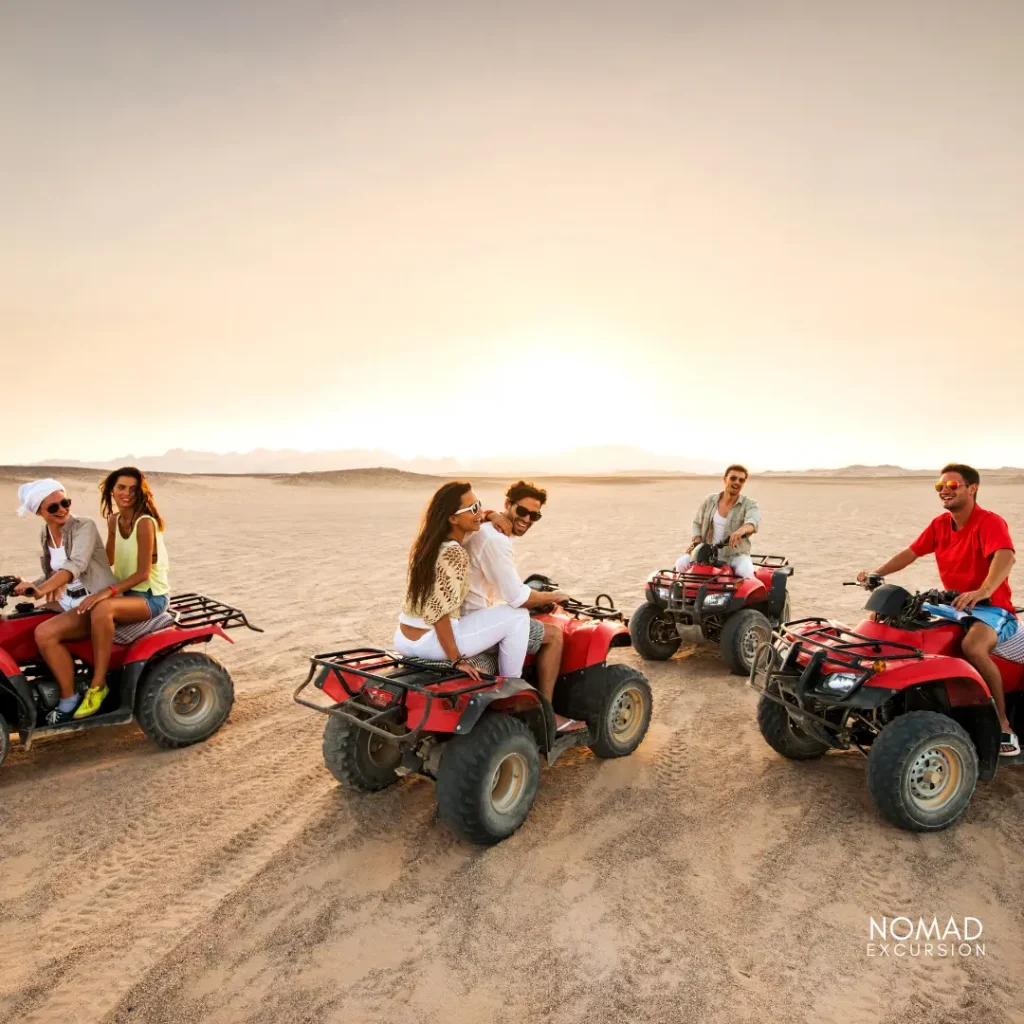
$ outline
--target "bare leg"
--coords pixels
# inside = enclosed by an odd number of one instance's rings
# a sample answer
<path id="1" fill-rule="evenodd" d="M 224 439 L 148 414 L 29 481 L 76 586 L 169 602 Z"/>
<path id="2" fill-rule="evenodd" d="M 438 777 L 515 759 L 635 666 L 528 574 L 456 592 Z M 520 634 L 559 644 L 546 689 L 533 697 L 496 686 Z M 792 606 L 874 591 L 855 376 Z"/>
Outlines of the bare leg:
<path id="1" fill-rule="evenodd" d="M 991 658 L 991 653 L 997 645 L 998 639 L 995 630 L 983 623 L 976 621 L 971 625 L 962 642 L 962 652 L 966 660 L 979 672 L 991 691 L 997 710 L 1001 727 L 1003 732 L 1010 732 L 1011 728 L 1007 717 L 1002 679 L 998 668 Z"/>
<path id="2" fill-rule="evenodd" d="M 93 677 L 89 687 L 96 689 L 102 689 L 105 683 L 111 655 L 115 628 L 118 623 L 127 623 L 145 621 L 151 617 L 149 607 L 144 599 L 135 597 L 113 597 L 95 604 L 89 613 L 93 651 Z"/>
<path id="3" fill-rule="evenodd" d="M 89 636 L 89 619 L 79 615 L 74 610 L 60 614 L 42 623 L 35 629 L 34 636 L 40 653 L 53 674 L 60 688 L 61 698 L 69 698 L 74 696 L 74 662 L 71 654 L 64 645 L 68 641 L 84 639 Z"/>
<path id="4" fill-rule="evenodd" d="M 544 622 L 544 638 L 535 662 L 538 682 L 538 689 L 547 700 L 551 702 L 561 663 L 563 640 L 563 634 L 560 627 L 550 622 Z"/>

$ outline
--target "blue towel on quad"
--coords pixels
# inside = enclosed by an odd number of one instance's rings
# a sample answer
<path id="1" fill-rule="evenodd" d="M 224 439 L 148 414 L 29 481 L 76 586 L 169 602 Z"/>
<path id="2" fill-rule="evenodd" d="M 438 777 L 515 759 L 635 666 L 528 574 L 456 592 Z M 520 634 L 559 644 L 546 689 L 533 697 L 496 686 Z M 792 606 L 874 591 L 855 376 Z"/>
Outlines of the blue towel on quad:
<path id="1" fill-rule="evenodd" d="M 1019 622 L 1015 614 L 1005 609 L 987 604 L 977 604 L 970 612 L 958 610 L 951 605 L 938 605 L 925 602 L 921 607 L 930 613 L 940 617 L 959 622 L 967 627 L 974 620 L 980 621 L 994 629 L 999 643 L 1009 640 L 1017 631 Z"/>

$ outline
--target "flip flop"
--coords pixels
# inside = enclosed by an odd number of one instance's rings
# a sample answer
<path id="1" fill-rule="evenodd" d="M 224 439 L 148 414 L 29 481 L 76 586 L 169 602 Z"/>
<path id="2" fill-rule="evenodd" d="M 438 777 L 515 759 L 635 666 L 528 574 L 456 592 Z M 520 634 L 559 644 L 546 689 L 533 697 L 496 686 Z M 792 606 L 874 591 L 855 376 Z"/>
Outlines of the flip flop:
<path id="1" fill-rule="evenodd" d="M 1013 731 L 1001 733 L 1000 741 L 1000 756 L 1009 757 L 1015 757 L 1021 754 L 1020 742 L 1016 734 Z"/>

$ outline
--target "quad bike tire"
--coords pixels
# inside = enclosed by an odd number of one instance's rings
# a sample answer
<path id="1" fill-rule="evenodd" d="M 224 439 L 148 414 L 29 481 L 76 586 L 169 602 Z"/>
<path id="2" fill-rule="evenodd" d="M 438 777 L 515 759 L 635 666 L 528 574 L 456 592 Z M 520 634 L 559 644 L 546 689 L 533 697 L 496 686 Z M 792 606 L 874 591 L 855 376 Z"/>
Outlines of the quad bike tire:
<path id="1" fill-rule="evenodd" d="M 468 735 L 454 737 L 444 745 L 437 775 L 436 793 L 439 817 L 451 830 L 464 839 L 477 845 L 492 845 L 509 837 L 523 824 L 535 800 L 540 774 L 540 757 L 537 742 L 529 728 L 520 720 L 501 713 L 484 714 Z"/>
<path id="2" fill-rule="evenodd" d="M 579 696 L 580 716 L 587 724 L 594 741 L 589 747 L 598 758 L 609 758 L 628 756 L 640 745 L 647 733 L 651 718 L 653 700 L 650 686 L 643 674 L 627 665 L 616 664 L 607 667 L 598 683 L 587 685 Z"/>
<path id="3" fill-rule="evenodd" d="M 761 735 L 770 747 L 785 758 L 796 761 L 811 760 L 822 757 L 830 748 L 825 744 L 803 732 L 793 721 L 782 705 L 762 694 L 757 709 L 757 722 Z"/>
<path id="4" fill-rule="evenodd" d="M 0 767 L 3 764 L 9 752 L 10 746 L 9 728 L 4 716 L 0 713 Z"/>
<path id="5" fill-rule="evenodd" d="M 668 660 L 679 648 L 682 639 L 676 634 L 674 621 L 657 606 L 645 601 L 636 610 L 629 620 L 629 629 L 632 645 L 639 655 L 646 660 Z"/>
<path id="6" fill-rule="evenodd" d="M 948 827 L 967 809 L 979 777 L 977 752 L 967 732 L 950 717 L 933 711 L 913 711 L 900 716 L 887 724 L 872 744 L 868 761 L 867 779 L 869 791 L 882 816 L 898 827 L 911 831 L 936 831 Z"/>
<path id="7" fill-rule="evenodd" d="M 206 740 L 218 730 L 227 718 L 233 704 L 234 694 L 231 677 L 222 665 L 207 654 L 196 652 L 177 652 L 157 661 L 148 668 L 142 678 L 136 702 L 138 722 L 148 737 L 162 747 L 179 748 Z"/>
<path id="8" fill-rule="evenodd" d="M 347 788 L 367 792 L 376 792 L 386 788 L 398 780 L 399 776 L 395 770 L 402 758 L 399 746 L 333 715 L 328 717 L 324 732 L 322 750 L 325 763 L 338 782 Z"/>
<path id="9" fill-rule="evenodd" d="M 719 645 L 721 657 L 732 673 L 749 676 L 754 656 L 760 644 L 770 642 L 773 629 L 768 618 L 759 610 L 752 608 L 745 608 L 727 618 L 721 630 Z"/>

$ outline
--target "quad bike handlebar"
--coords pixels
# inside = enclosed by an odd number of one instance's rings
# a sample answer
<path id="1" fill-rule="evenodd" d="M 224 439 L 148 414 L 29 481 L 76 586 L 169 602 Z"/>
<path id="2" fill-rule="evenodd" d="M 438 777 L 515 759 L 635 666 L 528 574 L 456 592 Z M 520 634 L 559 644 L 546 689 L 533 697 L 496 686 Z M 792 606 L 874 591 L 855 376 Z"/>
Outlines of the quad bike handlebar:
<path id="1" fill-rule="evenodd" d="M 597 595 L 593 604 L 589 606 L 572 597 L 556 603 L 571 615 L 577 617 L 581 614 L 589 618 L 608 619 L 622 619 L 622 613 L 616 609 L 612 598 L 606 592 Z M 533 574 L 524 581 L 532 590 L 543 593 L 557 591 L 560 587 L 549 578 L 540 574 Z M 555 606 L 555 602 L 551 604 L 532 608 L 531 612 L 535 614 L 548 614 Z"/>
<path id="2" fill-rule="evenodd" d="M 873 590 L 884 584 L 884 578 L 876 573 L 867 574 L 864 581 L 855 580 L 851 581 L 844 581 L 842 585 L 860 587 L 869 591 Z"/>
<path id="3" fill-rule="evenodd" d="M 5 608 L 9 597 L 14 596 L 14 591 L 20 581 L 19 577 L 13 576 L 0 576 L 0 609 Z"/>

